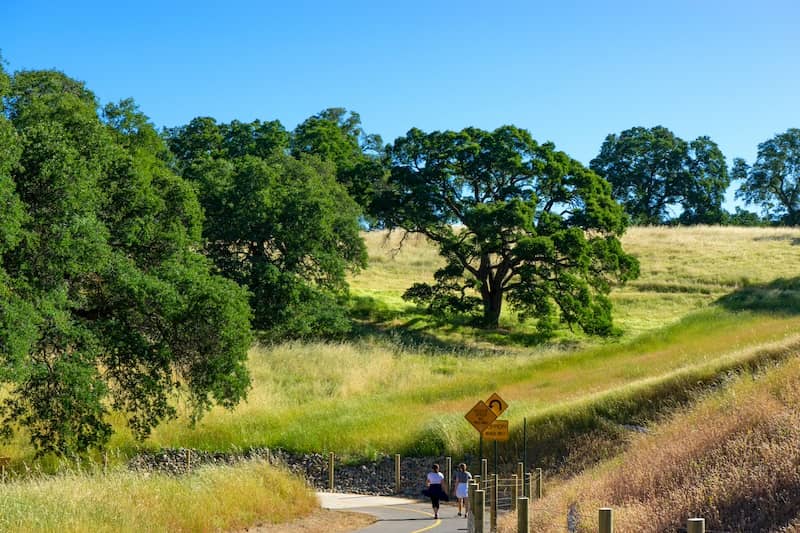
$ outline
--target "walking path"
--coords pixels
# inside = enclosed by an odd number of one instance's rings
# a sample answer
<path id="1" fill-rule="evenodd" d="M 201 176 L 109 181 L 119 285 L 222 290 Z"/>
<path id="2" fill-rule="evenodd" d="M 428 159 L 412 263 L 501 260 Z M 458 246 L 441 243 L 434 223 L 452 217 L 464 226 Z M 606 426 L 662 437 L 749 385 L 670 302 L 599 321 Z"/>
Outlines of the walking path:
<path id="1" fill-rule="evenodd" d="M 467 520 L 463 517 L 457 517 L 457 508 L 452 504 L 443 504 L 439 513 L 439 518 L 435 520 L 429 501 L 394 497 L 369 496 L 353 494 L 342 494 L 323 492 L 317 492 L 322 508 L 337 510 L 345 509 L 351 511 L 367 513 L 376 517 L 378 521 L 367 528 L 359 530 L 358 533 L 420 533 L 424 532 L 439 533 L 458 533 L 467 531 Z"/>

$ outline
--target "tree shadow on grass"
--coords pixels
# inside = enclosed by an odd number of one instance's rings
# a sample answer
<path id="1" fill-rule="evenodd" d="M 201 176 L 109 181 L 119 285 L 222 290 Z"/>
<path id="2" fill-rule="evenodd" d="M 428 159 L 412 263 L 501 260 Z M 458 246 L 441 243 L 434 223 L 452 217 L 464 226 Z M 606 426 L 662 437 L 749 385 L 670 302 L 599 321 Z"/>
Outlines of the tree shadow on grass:
<path id="1" fill-rule="evenodd" d="M 743 287 L 718 299 L 716 303 L 731 311 L 750 311 L 763 313 L 800 314 L 800 277 L 787 279 L 780 278 L 764 284 L 754 284 Z"/>
<path id="2" fill-rule="evenodd" d="M 553 339 L 536 332 L 499 328 L 484 329 L 479 327 L 477 317 L 461 315 L 438 316 L 418 307 L 410 306 L 402 310 L 390 307 L 380 300 L 367 296 L 362 296 L 351 299 L 351 316 L 357 321 L 349 337 L 353 340 L 376 339 L 399 347 L 433 355 L 453 355 L 470 356 L 493 355 L 506 352 L 508 348 L 521 346 L 528 347 L 552 343 Z M 565 340 L 558 343 L 566 348 L 571 348 L 572 341 Z M 448 336 L 463 338 L 442 338 Z"/>

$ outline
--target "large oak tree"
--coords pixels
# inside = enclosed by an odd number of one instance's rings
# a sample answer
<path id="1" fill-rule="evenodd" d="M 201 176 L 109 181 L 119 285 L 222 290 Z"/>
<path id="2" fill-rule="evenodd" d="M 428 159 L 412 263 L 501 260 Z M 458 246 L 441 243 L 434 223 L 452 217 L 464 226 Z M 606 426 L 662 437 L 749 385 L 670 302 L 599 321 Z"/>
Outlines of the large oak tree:
<path id="1" fill-rule="evenodd" d="M 771 139 L 759 144 L 757 158 L 750 168 L 743 159 L 737 158 L 734 163 L 734 178 L 742 182 L 735 198 L 744 200 L 747 204 L 760 206 L 766 218 L 790 225 L 800 224 L 800 129 L 790 128 L 786 132 L 776 135 Z"/>
<path id="2" fill-rule="evenodd" d="M 210 274 L 210 263 L 199 253 L 201 213 L 193 188 L 172 172 L 165 162 L 169 150 L 131 100 L 109 106 L 101 118 L 94 95 L 80 83 L 56 71 L 27 71 L 15 73 L 4 97 L 0 121 L 0 379 L 4 391 L 0 408 L 0 426 L 7 437 L 21 430 L 41 452 L 75 453 L 105 443 L 113 429 L 108 419 L 111 409 L 123 414 L 135 435 L 143 439 L 158 422 L 175 414 L 173 395 L 178 392 L 187 399 L 195 419 L 215 403 L 231 407 L 244 398 L 250 382 L 245 363 L 251 337 L 246 293 L 233 282 Z"/>
<path id="3" fill-rule="evenodd" d="M 385 168 L 383 164 L 383 141 L 378 134 L 367 134 L 363 129 L 360 116 L 357 112 L 348 112 L 343 108 L 328 108 L 310 117 L 296 127 L 291 136 L 291 152 L 296 158 L 303 154 L 312 154 L 334 164 L 337 181 L 346 187 L 348 192 L 361 208 L 366 221 L 375 222 L 372 204 L 374 197 L 381 188 L 385 175 Z"/>
<path id="4" fill-rule="evenodd" d="M 598 156 L 590 162 L 590 168 L 611 183 L 613 197 L 623 206 L 635 224 L 664 224 L 673 218 L 671 211 L 681 208 L 680 222 L 685 224 L 720 223 L 724 217 L 722 206 L 725 191 L 730 182 L 724 156 L 716 144 L 708 137 L 699 137 L 689 144 L 662 125 L 651 128 L 635 127 L 616 134 L 608 135 L 602 145 Z"/>
<path id="5" fill-rule="evenodd" d="M 549 143 L 538 144 L 527 131 L 508 125 L 490 132 L 474 128 L 428 133 L 413 128 L 390 147 L 391 173 L 386 191 L 379 199 L 380 215 L 388 226 L 424 234 L 437 245 L 447 264 L 435 273 L 435 285 L 416 284 L 405 296 L 438 309 L 469 312 L 479 308 L 484 326 L 497 327 L 504 298 L 524 317 L 536 317 L 539 330 L 550 334 L 558 321 L 577 325 L 590 334 L 612 333 L 611 305 L 607 295 L 613 283 L 637 276 L 639 263 L 622 249 L 619 239 L 627 222 L 621 207 L 612 199 L 609 184 Z"/>
<path id="6" fill-rule="evenodd" d="M 299 153 L 293 158 L 288 152 L 289 136 L 277 121 L 221 124 L 210 118 L 198 117 L 186 125 L 168 131 L 167 136 L 183 176 L 196 185 L 206 218 L 203 231 L 206 252 L 222 274 L 249 289 L 255 326 L 273 338 L 340 335 L 351 327 L 346 310 L 347 273 L 366 266 L 366 250 L 358 222 L 360 210 L 343 185 L 337 182 L 335 165 L 315 155 Z"/>

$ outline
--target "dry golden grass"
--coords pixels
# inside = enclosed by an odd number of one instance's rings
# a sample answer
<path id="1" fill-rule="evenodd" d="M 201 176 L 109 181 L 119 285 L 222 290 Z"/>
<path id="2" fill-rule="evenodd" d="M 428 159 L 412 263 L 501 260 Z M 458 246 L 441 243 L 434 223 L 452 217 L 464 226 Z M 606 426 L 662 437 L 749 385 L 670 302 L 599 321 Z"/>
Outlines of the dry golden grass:
<path id="1" fill-rule="evenodd" d="M 633 227 L 622 237 L 623 248 L 638 258 L 641 265 L 641 276 L 625 286 L 616 288 L 612 293 L 615 321 L 624 331 L 627 338 L 663 327 L 679 320 L 689 312 L 709 305 L 720 297 L 750 284 L 765 283 L 778 278 L 798 276 L 794 265 L 800 264 L 800 228 L 757 228 L 706 226 L 684 227 Z"/>
<path id="2" fill-rule="evenodd" d="M 800 255 L 800 228 L 754 228 L 711 226 L 690 226 L 686 227 L 632 227 L 623 237 L 622 242 L 625 249 L 639 258 L 642 266 L 642 276 L 630 285 L 635 286 L 659 285 L 666 290 L 672 288 L 725 291 L 751 283 L 765 282 L 780 277 L 794 277 L 798 273 L 793 267 Z"/>
<path id="3" fill-rule="evenodd" d="M 261 524 L 243 529 L 239 533 L 340 533 L 356 531 L 375 523 L 376 517 L 360 513 L 319 509 L 308 516 L 296 519 L 286 523 L 269 525 Z"/>
<path id="4" fill-rule="evenodd" d="M 753 532 L 770 530 L 797 519 L 800 506 L 800 409 L 800 359 L 796 358 L 756 380 L 746 378 L 734 386 L 707 399 L 694 410 L 676 416 L 647 435 L 635 439 L 624 455 L 550 489 L 543 500 L 533 504 L 532 530 L 539 532 L 563 531 L 568 506 L 575 505 L 581 518 L 579 531 L 597 531 L 597 509 L 610 506 L 615 512 L 615 532 L 672 531 L 683 526 L 689 517 L 704 517 L 709 530 Z M 515 532 L 515 520 L 511 516 L 502 523 L 501 533 Z"/>
<path id="5" fill-rule="evenodd" d="M 240 529 L 255 523 L 284 523 L 309 514 L 319 507 L 316 499 L 303 482 L 261 462 L 253 462 L 235 467 L 202 468 L 191 475 L 177 477 L 158 474 L 139 474 L 121 470 L 112 471 L 108 474 L 79 472 L 65 473 L 54 476 L 36 475 L 23 480 L 0 484 L 0 531 L 115 532 L 163 531 L 168 532 L 188 531 L 199 532 Z"/>

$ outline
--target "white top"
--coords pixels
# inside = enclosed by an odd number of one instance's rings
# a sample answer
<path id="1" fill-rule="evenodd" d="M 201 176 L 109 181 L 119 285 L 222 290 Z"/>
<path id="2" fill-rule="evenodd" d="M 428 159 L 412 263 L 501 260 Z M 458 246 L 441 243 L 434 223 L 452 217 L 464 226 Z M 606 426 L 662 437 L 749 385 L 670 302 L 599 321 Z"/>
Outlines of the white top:
<path id="1" fill-rule="evenodd" d="M 444 480 L 444 475 L 440 472 L 429 472 L 427 475 L 427 481 L 431 484 L 442 484 Z"/>

